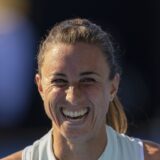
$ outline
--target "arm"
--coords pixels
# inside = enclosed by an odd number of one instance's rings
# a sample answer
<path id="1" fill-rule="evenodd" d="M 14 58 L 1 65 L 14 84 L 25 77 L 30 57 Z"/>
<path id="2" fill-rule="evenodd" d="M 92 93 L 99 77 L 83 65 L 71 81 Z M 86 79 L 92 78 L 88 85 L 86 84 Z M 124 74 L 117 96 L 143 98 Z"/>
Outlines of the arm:
<path id="1" fill-rule="evenodd" d="M 1 159 L 2 160 L 22 160 L 22 151 L 19 151 L 6 157 Z"/>
<path id="2" fill-rule="evenodd" d="M 143 141 L 144 149 L 144 158 L 145 156 L 144 160 L 160 160 L 160 145 L 150 141 Z"/>

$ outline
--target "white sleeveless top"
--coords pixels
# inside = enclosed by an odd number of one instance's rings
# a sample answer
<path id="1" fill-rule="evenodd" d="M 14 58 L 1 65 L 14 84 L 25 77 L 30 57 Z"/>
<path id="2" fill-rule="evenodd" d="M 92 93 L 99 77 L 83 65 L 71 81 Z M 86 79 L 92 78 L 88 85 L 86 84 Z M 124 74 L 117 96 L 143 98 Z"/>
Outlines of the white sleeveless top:
<path id="1" fill-rule="evenodd" d="M 106 146 L 104 151 L 98 160 L 144 160 L 143 144 L 141 140 L 139 139 L 129 137 L 123 134 L 120 134 L 115 131 L 109 126 L 106 127 L 108 142 Z M 56 160 L 52 148 L 52 130 L 50 130 L 45 136 L 38 140 L 33 143 L 33 145 L 27 147 L 23 150 L 22 155 L 22 160 Z"/>

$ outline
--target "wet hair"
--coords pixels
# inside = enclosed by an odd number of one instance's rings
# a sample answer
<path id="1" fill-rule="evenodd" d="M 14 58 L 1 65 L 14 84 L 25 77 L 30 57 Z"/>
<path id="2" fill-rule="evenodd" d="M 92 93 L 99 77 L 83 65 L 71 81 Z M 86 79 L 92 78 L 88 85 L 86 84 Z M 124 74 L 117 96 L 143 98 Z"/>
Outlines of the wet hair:
<path id="1" fill-rule="evenodd" d="M 70 44 L 74 45 L 75 44 L 80 42 L 97 46 L 102 52 L 110 69 L 109 78 L 111 80 L 115 77 L 116 73 L 122 74 L 121 73 L 121 69 L 117 61 L 116 51 L 113 45 L 110 34 L 102 30 L 103 29 L 99 26 L 86 19 L 76 18 L 75 19 L 71 19 L 63 21 L 55 25 L 50 31 L 48 35 L 42 43 L 41 43 L 38 56 L 38 71 L 41 76 L 41 69 L 44 61 L 45 55 L 45 53 L 49 50 L 55 45 L 59 43 Z M 117 132 L 121 133 L 125 133 L 127 129 L 127 119 L 122 105 L 119 100 L 117 96 L 112 100 L 114 101 L 110 102 L 109 109 L 106 118 L 106 123 L 114 128 Z"/>

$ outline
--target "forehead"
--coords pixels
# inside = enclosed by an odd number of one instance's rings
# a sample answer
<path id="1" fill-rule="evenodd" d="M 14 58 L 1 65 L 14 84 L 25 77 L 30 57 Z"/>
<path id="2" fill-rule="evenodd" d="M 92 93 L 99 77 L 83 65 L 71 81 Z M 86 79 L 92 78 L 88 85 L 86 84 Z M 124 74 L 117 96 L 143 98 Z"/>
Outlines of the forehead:
<path id="1" fill-rule="evenodd" d="M 105 57 L 102 52 L 99 48 L 93 45 L 83 43 L 79 43 L 72 45 L 59 43 L 59 44 L 54 45 L 51 49 L 46 52 L 45 54 L 44 63 L 43 61 L 42 69 L 50 71 L 58 70 L 62 71 L 66 71 L 68 69 L 73 71 L 76 70 L 96 70 L 96 69 L 100 70 L 104 70 L 104 68 L 108 69 L 107 64 L 105 58 Z"/>

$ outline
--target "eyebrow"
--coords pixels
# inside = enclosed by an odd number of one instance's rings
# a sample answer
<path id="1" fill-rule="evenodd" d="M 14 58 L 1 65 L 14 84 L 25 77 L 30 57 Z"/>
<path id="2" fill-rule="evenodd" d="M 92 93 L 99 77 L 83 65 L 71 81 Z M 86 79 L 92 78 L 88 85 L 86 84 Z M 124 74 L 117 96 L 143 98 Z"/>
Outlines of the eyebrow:
<path id="1" fill-rule="evenodd" d="M 80 73 L 80 76 L 93 75 L 101 76 L 98 74 L 98 73 L 90 71 L 86 71 L 88 72 L 84 72 Z"/>
<path id="2" fill-rule="evenodd" d="M 65 74 L 61 73 L 55 73 L 52 75 L 56 76 L 67 77 Z"/>
<path id="3" fill-rule="evenodd" d="M 90 71 L 88 71 L 80 73 L 80 76 L 95 75 L 100 76 L 98 73 Z M 67 77 L 64 73 L 57 73 L 59 72 L 52 74 L 56 76 Z"/>

